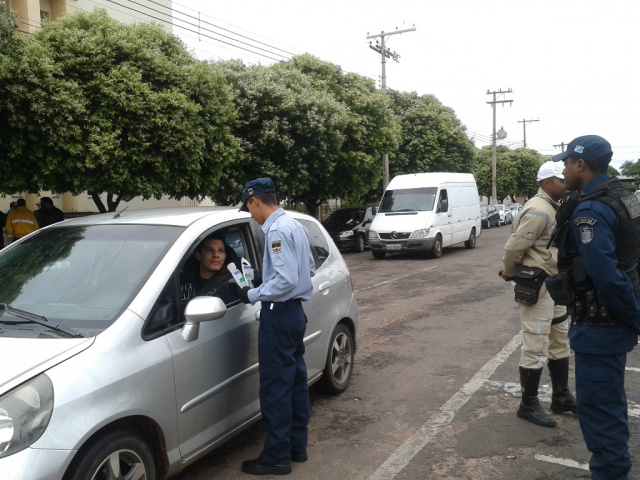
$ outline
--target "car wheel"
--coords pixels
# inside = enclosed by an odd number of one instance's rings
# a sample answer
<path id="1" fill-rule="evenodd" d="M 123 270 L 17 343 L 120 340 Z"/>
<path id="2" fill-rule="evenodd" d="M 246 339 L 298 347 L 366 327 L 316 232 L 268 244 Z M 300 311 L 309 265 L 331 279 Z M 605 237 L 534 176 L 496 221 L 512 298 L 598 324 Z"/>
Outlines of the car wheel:
<path id="1" fill-rule="evenodd" d="M 100 480 L 123 479 L 156 480 L 153 456 L 149 447 L 139 434 L 128 430 L 118 430 L 98 439 L 82 455 L 72 472 L 70 476 L 65 476 L 65 480 Z"/>
<path id="2" fill-rule="evenodd" d="M 467 249 L 471 249 L 475 248 L 476 244 L 476 235 L 475 230 L 472 230 L 470 236 L 468 240 L 464 242 L 464 244 Z"/>
<path id="3" fill-rule="evenodd" d="M 360 253 L 364 252 L 365 248 L 365 240 L 363 236 L 362 235 L 358 235 L 354 245 L 354 250 L 356 253 Z"/>
<path id="4" fill-rule="evenodd" d="M 433 258 L 440 258 L 442 255 L 442 238 L 440 235 L 436 235 L 434 243 L 432 248 L 430 252 L 430 256 Z"/>
<path id="5" fill-rule="evenodd" d="M 487 227 L 485 228 L 490 229 L 491 227 L 491 220 L 489 217 L 487 220 Z"/>
<path id="6" fill-rule="evenodd" d="M 385 258 L 386 254 L 386 252 L 376 251 L 377 250 L 372 250 L 372 254 L 374 258 L 380 260 Z"/>
<path id="7" fill-rule="evenodd" d="M 350 330 L 344 324 L 338 324 L 331 337 L 324 370 L 319 382 L 320 388 L 326 393 L 335 394 L 339 394 L 345 391 L 349 385 L 352 373 L 354 357 L 354 347 L 353 338 Z"/>

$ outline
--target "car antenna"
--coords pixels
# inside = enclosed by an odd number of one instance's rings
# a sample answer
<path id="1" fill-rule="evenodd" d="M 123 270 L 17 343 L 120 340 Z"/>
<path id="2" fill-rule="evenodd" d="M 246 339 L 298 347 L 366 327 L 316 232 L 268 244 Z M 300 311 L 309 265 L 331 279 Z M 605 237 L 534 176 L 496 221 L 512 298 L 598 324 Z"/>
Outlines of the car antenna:
<path id="1" fill-rule="evenodd" d="M 128 204 L 126 207 L 119 212 L 116 213 L 113 218 L 116 219 L 114 218 L 119 218 L 122 212 L 124 212 L 129 206 Z"/>

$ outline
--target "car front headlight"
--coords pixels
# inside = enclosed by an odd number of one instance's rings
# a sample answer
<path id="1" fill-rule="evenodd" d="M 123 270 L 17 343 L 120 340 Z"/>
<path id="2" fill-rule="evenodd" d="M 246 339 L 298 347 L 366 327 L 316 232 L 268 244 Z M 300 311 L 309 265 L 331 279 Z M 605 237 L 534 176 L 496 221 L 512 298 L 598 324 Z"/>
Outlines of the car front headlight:
<path id="1" fill-rule="evenodd" d="M 429 228 L 425 228 L 427 229 L 423 229 L 417 230 L 413 232 L 412 233 L 409 238 L 424 238 L 428 237 L 430 230 Z"/>
<path id="2" fill-rule="evenodd" d="M 352 230 L 347 230 L 349 231 L 342 231 L 340 234 L 340 238 L 343 238 L 352 237 L 354 233 Z"/>
<path id="3" fill-rule="evenodd" d="M 378 239 L 379 237 L 377 233 L 377 232 L 370 230 L 368 235 L 369 237 L 369 239 Z"/>
<path id="4" fill-rule="evenodd" d="M 0 458 L 8 456 L 27 448 L 40 438 L 49 424 L 53 408 L 53 387 L 48 375 L 41 374 L 0 397 Z"/>

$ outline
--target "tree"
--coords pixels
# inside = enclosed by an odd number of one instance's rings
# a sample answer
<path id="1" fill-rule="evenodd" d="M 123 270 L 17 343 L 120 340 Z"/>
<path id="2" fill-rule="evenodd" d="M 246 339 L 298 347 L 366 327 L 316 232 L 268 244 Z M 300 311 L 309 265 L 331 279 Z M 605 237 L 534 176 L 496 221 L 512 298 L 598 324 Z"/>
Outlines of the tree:
<path id="1" fill-rule="evenodd" d="M 416 93 L 391 91 L 390 95 L 395 113 L 398 117 L 402 128 L 401 141 L 398 150 L 390 154 L 390 176 L 409 173 L 445 171 L 450 172 L 471 172 L 474 162 L 474 147 L 465 132 L 465 128 L 456 116 L 453 110 L 445 106 L 433 95 L 420 96 Z"/>
<path id="2" fill-rule="evenodd" d="M 541 165 L 551 157 L 539 154 L 536 150 L 521 148 L 510 150 L 507 146 L 497 145 L 496 150 L 496 182 L 498 199 L 502 199 L 508 196 L 534 196 L 538 189 L 537 173 Z M 486 146 L 476 151 L 476 163 L 473 171 L 478 187 L 479 193 L 490 198 L 492 191 L 492 146 Z"/>
<path id="3" fill-rule="evenodd" d="M 640 160 L 634 162 L 630 160 L 623 162 L 620 168 L 620 174 L 637 179 L 640 178 Z"/>
<path id="4" fill-rule="evenodd" d="M 234 94 L 239 120 L 234 132 L 241 139 L 244 157 L 227 165 L 224 171 L 225 180 L 223 186 L 214 196 L 217 201 L 231 203 L 239 201 L 242 193 L 242 183 L 255 177 L 270 176 L 277 186 L 280 198 L 303 202 L 312 216 L 319 204 L 316 199 L 309 199 L 308 193 L 315 184 L 324 196 L 326 186 L 330 185 L 344 137 L 343 131 L 346 121 L 346 109 L 326 91 L 315 89 L 307 76 L 293 69 L 279 69 L 261 66 L 245 67 L 238 62 L 223 62 L 219 66 L 223 71 Z"/>
<path id="5" fill-rule="evenodd" d="M 114 211 L 121 200 L 129 200 L 136 196 L 160 198 L 163 194 L 173 198 L 198 198 L 214 194 L 225 163 L 237 157 L 240 144 L 230 131 L 236 116 L 224 78 L 208 65 L 191 57 L 180 40 L 156 25 L 144 24 L 124 25 L 108 17 L 105 11 L 100 10 L 90 14 L 78 13 L 47 24 L 30 39 L 22 63 L 15 73 L 21 84 L 13 86 L 9 93 L 12 110 L 14 141 L 9 153 L 16 178 L 28 179 L 26 189 L 78 193 L 89 191 L 101 211 Z M 98 196 L 104 192 L 108 193 L 106 209 Z"/>

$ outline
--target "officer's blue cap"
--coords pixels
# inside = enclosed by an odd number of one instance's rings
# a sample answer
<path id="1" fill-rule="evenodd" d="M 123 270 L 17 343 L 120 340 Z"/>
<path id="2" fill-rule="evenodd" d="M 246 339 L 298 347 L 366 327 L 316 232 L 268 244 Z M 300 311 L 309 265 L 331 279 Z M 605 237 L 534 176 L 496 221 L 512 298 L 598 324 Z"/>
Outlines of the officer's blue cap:
<path id="1" fill-rule="evenodd" d="M 252 197 L 263 194 L 268 193 L 275 193 L 275 186 L 271 178 L 267 177 L 263 177 L 251 181 L 246 184 L 243 192 L 242 199 L 242 205 L 239 211 L 249 212 L 246 205 L 247 201 Z"/>
<path id="2" fill-rule="evenodd" d="M 613 154 L 611 145 L 607 140 L 597 135 L 588 135 L 575 138 L 570 142 L 567 148 L 563 153 L 556 155 L 552 158 L 554 162 L 564 161 L 569 157 L 575 157 L 608 165 L 610 163 Z"/>

